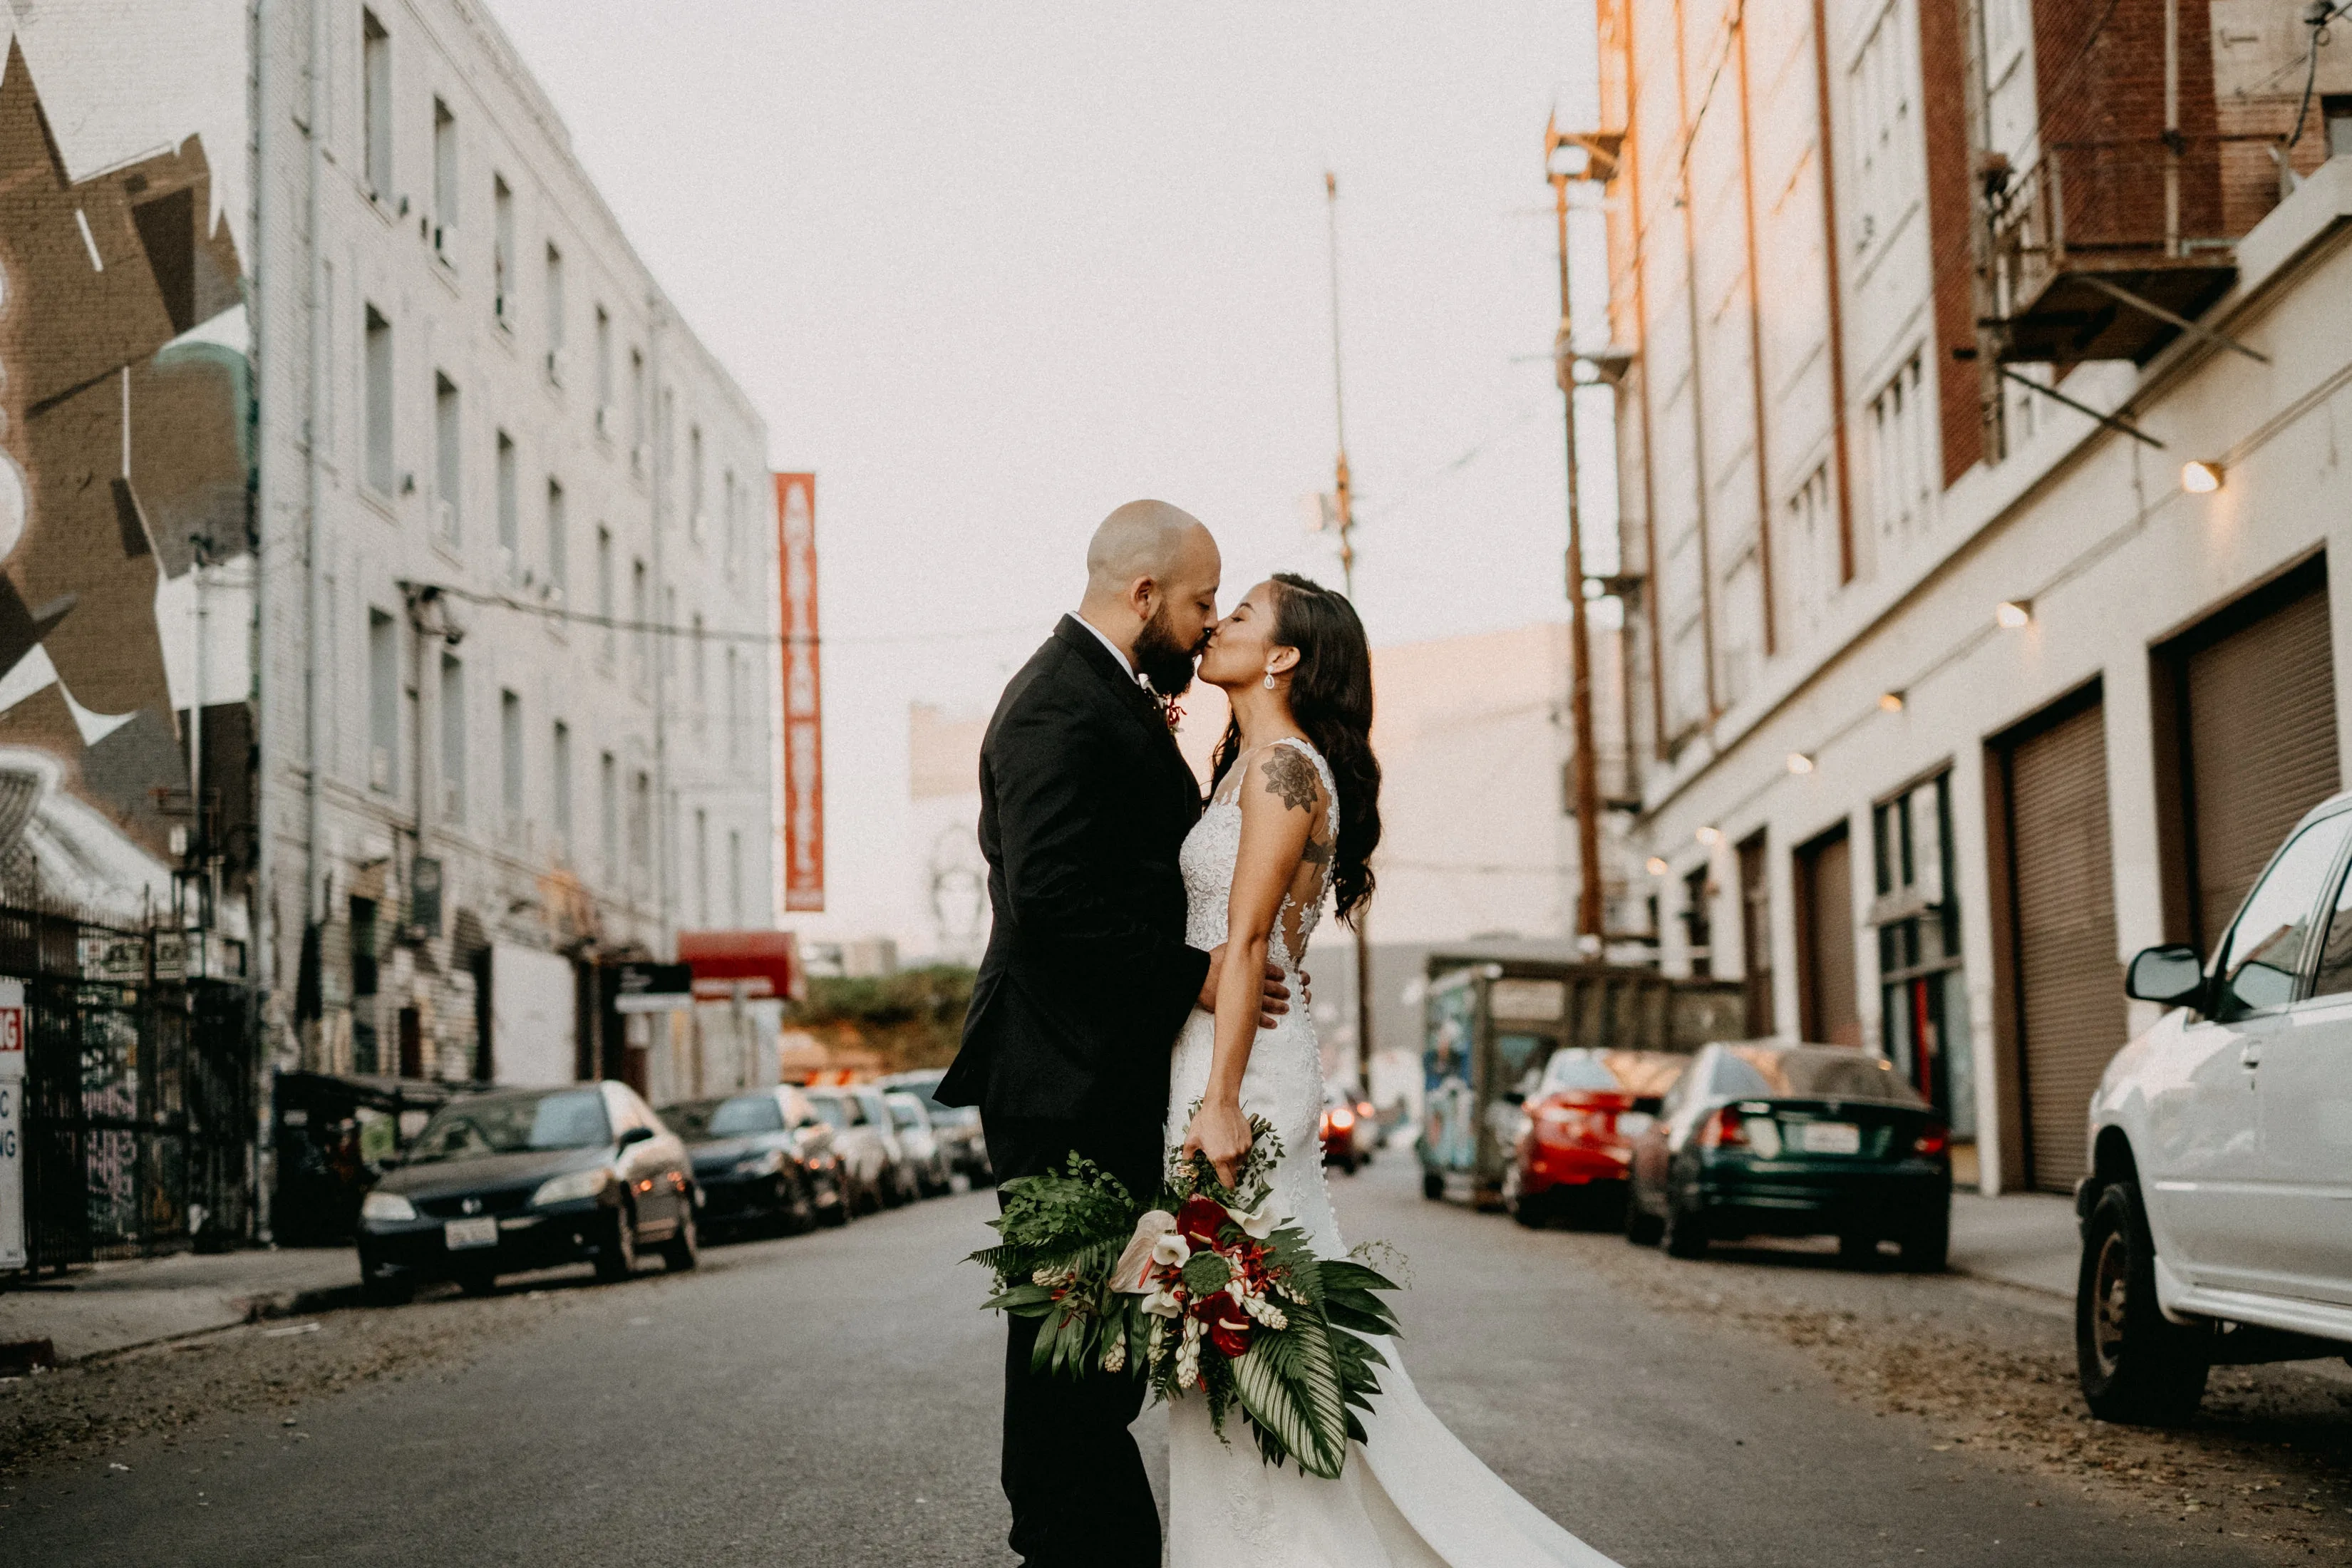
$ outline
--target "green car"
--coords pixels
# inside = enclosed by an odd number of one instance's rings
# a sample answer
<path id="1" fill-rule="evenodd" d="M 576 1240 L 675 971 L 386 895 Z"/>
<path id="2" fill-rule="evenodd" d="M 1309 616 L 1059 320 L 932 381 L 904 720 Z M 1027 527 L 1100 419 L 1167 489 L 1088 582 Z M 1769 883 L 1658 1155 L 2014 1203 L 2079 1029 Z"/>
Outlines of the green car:
<path id="1" fill-rule="evenodd" d="M 1699 1257 L 1709 1242 L 1752 1236 L 1835 1235 L 1849 1262 L 1874 1258 L 1883 1239 L 1898 1243 L 1905 1268 L 1941 1271 L 1948 1250 L 1951 1180 L 1948 1129 L 1885 1059 L 1852 1048 L 1765 1041 L 1706 1046 L 1663 1100 L 1657 1120 L 1633 1141 L 1626 1224 L 1628 1239 L 1642 1246 L 1662 1242 L 1674 1257 Z"/>

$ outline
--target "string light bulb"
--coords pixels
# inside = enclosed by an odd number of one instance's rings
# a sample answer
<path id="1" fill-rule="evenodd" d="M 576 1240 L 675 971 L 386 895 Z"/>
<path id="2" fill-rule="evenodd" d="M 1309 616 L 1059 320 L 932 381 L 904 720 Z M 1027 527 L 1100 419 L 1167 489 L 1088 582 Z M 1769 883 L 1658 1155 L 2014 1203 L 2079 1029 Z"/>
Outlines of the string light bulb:
<path id="1" fill-rule="evenodd" d="M 2184 464 L 2181 472 L 2181 487 L 2186 493 L 2200 495 L 2213 493 L 2221 488 L 2223 480 L 2223 467 L 2218 461 L 2190 460 Z"/>
<path id="2" fill-rule="evenodd" d="M 1653 856 L 1648 858 L 1645 868 L 1653 878 L 1664 878 L 1670 873 L 1671 868 L 1668 862 L 1661 857 Z"/>
<path id="3" fill-rule="evenodd" d="M 1792 752 L 1788 754 L 1786 761 L 1787 771 L 1793 775 L 1811 774 L 1815 769 L 1814 760 L 1809 755 L 1801 752 Z"/>
<path id="4" fill-rule="evenodd" d="M 2030 624 L 2032 618 L 2031 600 L 2013 600 L 2001 602 L 1997 607 L 1995 616 L 1996 624 L 2003 629 L 2020 629 Z"/>
<path id="5" fill-rule="evenodd" d="M 1900 690 L 1890 690 L 1881 694 L 1878 700 L 1878 706 L 1884 711 L 1890 713 L 1899 713 L 1905 710 L 1906 704 L 1906 694 Z"/>
<path id="6" fill-rule="evenodd" d="M 1724 836 L 1718 827 L 1710 825 L 1701 826 L 1696 830 L 1695 837 L 1697 842 L 1709 847 L 1713 847 L 1722 843 Z"/>

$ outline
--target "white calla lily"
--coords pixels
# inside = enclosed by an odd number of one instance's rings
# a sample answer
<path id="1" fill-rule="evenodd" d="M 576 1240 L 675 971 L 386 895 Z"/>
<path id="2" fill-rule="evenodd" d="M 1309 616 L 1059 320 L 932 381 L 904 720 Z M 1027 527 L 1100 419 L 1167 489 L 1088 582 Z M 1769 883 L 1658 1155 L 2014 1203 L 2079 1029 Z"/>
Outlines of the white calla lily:
<path id="1" fill-rule="evenodd" d="M 1181 1268 L 1190 1259 L 1192 1249 L 1190 1244 L 1183 1235 L 1171 1229 L 1161 1236 L 1153 1243 L 1150 1255 L 1153 1262 L 1162 1267 Z"/>
<path id="2" fill-rule="evenodd" d="M 1228 1211 L 1235 1224 L 1253 1240 L 1264 1241 L 1280 1223 L 1272 1209 L 1273 1199 L 1270 1194 L 1255 1208 L 1245 1211 L 1229 1206 Z"/>

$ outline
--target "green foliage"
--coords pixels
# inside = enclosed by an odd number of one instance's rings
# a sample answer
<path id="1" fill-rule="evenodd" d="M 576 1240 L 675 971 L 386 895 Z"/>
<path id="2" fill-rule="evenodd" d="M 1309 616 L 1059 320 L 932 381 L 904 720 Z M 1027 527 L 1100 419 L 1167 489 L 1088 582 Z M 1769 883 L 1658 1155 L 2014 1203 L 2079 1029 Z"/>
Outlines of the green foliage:
<path id="1" fill-rule="evenodd" d="M 959 1045 L 976 972 L 953 964 L 906 969 L 886 976 L 850 979 L 810 977 L 806 1000 L 793 1008 L 790 1021 L 800 1027 L 817 1028 L 846 1026 L 855 1030 L 866 1046 L 880 1052 L 896 1069 L 943 1065 L 951 1060 Z"/>

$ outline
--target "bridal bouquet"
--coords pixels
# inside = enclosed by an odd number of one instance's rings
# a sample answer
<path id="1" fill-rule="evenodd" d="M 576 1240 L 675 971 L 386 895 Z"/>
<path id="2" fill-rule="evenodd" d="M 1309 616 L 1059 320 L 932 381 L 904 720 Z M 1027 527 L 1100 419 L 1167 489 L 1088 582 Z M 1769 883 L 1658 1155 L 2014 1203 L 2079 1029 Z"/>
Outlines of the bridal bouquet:
<path id="1" fill-rule="evenodd" d="M 1064 1172 L 1004 1183 L 1000 1245 L 971 1255 L 997 1276 L 998 1291 L 987 1307 L 1041 1320 L 1032 1368 L 1075 1377 L 1139 1371 L 1161 1400 L 1202 1396 L 1219 1435 L 1237 1407 L 1267 1464 L 1295 1459 L 1304 1472 L 1330 1479 L 1340 1473 L 1349 1440 L 1365 1436 L 1357 1411 L 1370 1409 L 1383 1356 L 1361 1336 L 1396 1333 L 1396 1319 L 1377 1292 L 1398 1288 L 1379 1273 L 1348 1258 L 1318 1258 L 1304 1233 L 1273 1213 L 1269 1173 L 1283 1152 L 1279 1139 L 1264 1118 L 1252 1118 L 1253 1143 L 1229 1190 L 1204 1156 L 1173 1157 L 1156 1204 L 1143 1208 L 1118 1180 L 1074 1154 Z"/>

